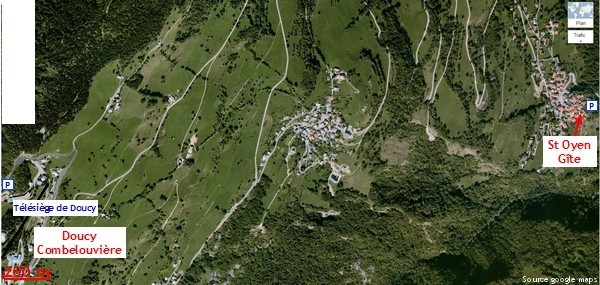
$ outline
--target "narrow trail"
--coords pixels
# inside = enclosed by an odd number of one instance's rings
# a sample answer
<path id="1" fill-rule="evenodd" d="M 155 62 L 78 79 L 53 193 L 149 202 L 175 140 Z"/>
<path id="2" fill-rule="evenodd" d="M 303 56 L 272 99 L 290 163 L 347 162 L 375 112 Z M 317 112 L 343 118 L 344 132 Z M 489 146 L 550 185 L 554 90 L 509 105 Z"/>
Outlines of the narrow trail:
<path id="1" fill-rule="evenodd" d="M 502 117 L 504 109 L 504 91 L 505 77 L 506 73 L 507 63 L 506 59 L 508 51 L 508 44 L 507 44 L 504 55 L 503 71 L 501 85 L 501 95 L 500 102 L 501 110 L 499 115 L 497 119 L 498 122 Z"/>
<path id="2" fill-rule="evenodd" d="M 130 219 L 129 223 L 125 226 L 128 227 L 133 223 L 133 221 L 140 217 L 157 211 L 163 208 L 164 207 L 171 197 L 175 189 L 173 189 L 169 194 L 169 195 L 165 201 L 158 207 L 152 210 L 145 212 L 134 217 Z"/>
<path id="3" fill-rule="evenodd" d="M 360 90 L 358 89 L 354 86 L 353 86 L 349 80 L 345 80 L 346 83 L 353 89 L 354 93 L 358 94 L 359 92 L 360 94 Z"/>
<path id="4" fill-rule="evenodd" d="M 263 116 L 261 127 L 257 141 L 257 145 L 255 153 L 255 179 L 254 181 L 241 199 L 232 206 L 229 210 L 223 217 L 219 223 L 209 236 L 205 240 L 188 265 L 189 268 L 197 257 L 201 255 L 207 243 L 211 240 L 215 233 L 219 231 L 222 227 L 238 208 L 250 195 L 255 186 L 260 182 L 260 178 L 264 172 L 265 168 L 263 167 L 259 175 L 258 170 L 256 164 L 256 157 L 258 152 L 258 148 L 260 144 L 260 140 L 268 107 L 269 100 L 272 94 L 279 84 L 284 81 L 287 75 L 288 68 L 289 62 L 289 56 L 284 28 L 278 0 L 275 0 L 279 22 L 281 29 L 282 33 L 282 37 L 286 54 L 286 63 L 284 75 L 280 81 L 272 88 L 265 106 L 265 110 Z"/>
<path id="5" fill-rule="evenodd" d="M 165 220 L 161 227 L 161 230 L 164 230 L 169 220 L 173 214 L 180 202 L 178 191 L 178 185 L 177 181 L 173 184 L 175 184 L 176 200 L 176 203 L 169 215 Z"/>
<path id="6" fill-rule="evenodd" d="M 436 77 L 435 79 L 437 67 L 441 51 L 441 50 L 443 39 L 441 32 L 440 31 L 439 37 L 439 41 L 437 54 L 432 73 L 431 78 L 431 85 L 430 92 L 426 100 L 432 102 L 435 100 L 436 89 Z"/>
<path id="7" fill-rule="evenodd" d="M 476 95 L 475 105 L 478 109 L 482 109 L 481 108 L 487 87 L 485 81 L 483 84 L 483 88 L 480 94 L 477 81 L 477 74 L 475 66 L 470 56 L 468 40 L 469 40 L 469 28 L 471 17 L 471 12 L 469 2 L 469 0 L 465 0 L 467 5 L 467 12 L 468 10 L 467 18 L 465 26 L 465 46 L 468 59 L 472 69 L 473 75 L 474 86 Z"/>
<path id="8" fill-rule="evenodd" d="M 293 172 L 289 172 L 282 182 L 279 186 L 277 191 L 271 200 L 267 207 L 267 208 L 263 214 L 263 216 L 261 222 L 258 227 L 258 228 L 262 228 L 264 223 L 264 221 L 273 203 L 278 196 L 283 186 Z"/>
<path id="9" fill-rule="evenodd" d="M 153 245 L 144 255 L 137 264 L 130 276 L 126 284 L 130 284 L 132 278 L 133 278 L 139 267 L 145 259 L 152 251 L 156 246 L 162 238 L 162 236 L 160 236 Z M 178 184 L 176 181 L 174 187 L 175 188 L 177 201 L 171 212 L 167 218 L 165 220 L 162 226 L 161 225 L 161 230 L 164 230 L 165 227 L 173 213 L 176 210 L 180 200 L 179 198 L 178 191 Z"/>
<path id="10" fill-rule="evenodd" d="M 194 117 L 190 123 L 186 131 L 182 140 L 180 152 L 183 148 L 183 144 L 187 138 L 190 130 L 197 119 L 199 113 L 204 100 L 208 83 L 208 79 L 212 66 L 225 47 L 231 37 L 233 33 L 236 29 L 245 10 L 248 4 L 248 0 L 246 0 L 234 24 L 227 37 L 219 49 L 214 56 L 209 59 L 205 64 L 196 74 L 184 92 L 182 98 L 188 93 L 191 87 L 196 80 L 198 76 L 199 77 L 208 64 L 209 65 L 207 73 L 204 79 L 204 87 L 200 102 L 194 115 Z"/>
<path id="11" fill-rule="evenodd" d="M 145 253 L 137 264 L 128 280 L 126 284 L 130 284 L 131 282 L 131 280 L 135 274 L 137 270 L 141 264 L 153 249 L 156 247 L 163 237 L 161 236 L 160 236 L 149 250 Z"/>
<path id="12" fill-rule="evenodd" d="M 386 78 L 386 82 L 384 96 L 373 119 L 372 119 L 370 123 L 366 128 L 362 130 L 357 132 L 356 135 L 361 137 L 359 141 L 356 145 L 355 150 L 356 150 L 361 146 L 363 138 L 369 130 L 374 124 L 380 113 L 386 100 L 388 92 L 390 74 L 391 70 L 391 55 L 388 48 L 386 46 L 386 51 L 388 58 L 388 70 Z"/>
<path id="13" fill-rule="evenodd" d="M 458 6 L 458 0 L 455 0 L 455 6 L 453 15 L 456 19 L 457 10 Z"/>
<path id="14" fill-rule="evenodd" d="M 517 8 L 519 12 L 521 18 L 523 30 L 526 36 L 527 34 L 527 29 L 526 31 L 525 21 L 523 16 L 523 12 L 520 5 L 517 5 Z M 537 58 L 535 50 L 531 41 L 529 37 L 526 37 L 526 39 L 531 50 L 534 58 L 537 62 Z"/>
<path id="15" fill-rule="evenodd" d="M 492 8 L 488 16 L 488 19 L 485 26 L 483 33 L 483 35 L 486 35 L 488 26 L 489 26 L 490 21 L 498 1 L 499 0 L 496 0 L 494 3 Z"/>
<path id="16" fill-rule="evenodd" d="M 482 34 L 484 38 L 487 34 L 487 29 L 489 25 L 492 16 L 498 1 L 499 0 L 496 0 L 493 5 L 492 9 L 490 11 L 484 30 Z M 483 64 L 483 73 L 485 76 L 487 65 L 487 60 L 485 48 L 485 45 L 482 45 L 482 50 Z M 482 105 L 483 107 L 485 96 L 485 81 L 484 83 L 484 90 L 479 102 L 476 102 L 476 107 L 480 109 Z"/>
<path id="17" fill-rule="evenodd" d="M 358 143 L 356 143 L 356 147 L 355 150 L 359 148 L 365 135 L 374 124 L 380 113 L 386 100 L 388 92 L 389 86 L 389 82 L 391 70 L 391 54 L 388 47 L 386 45 L 386 53 L 388 57 L 388 65 L 386 79 L 384 95 L 382 100 L 374 117 L 366 128 L 362 130 L 357 132 L 356 135 L 361 137 Z M 373 19 L 376 23 L 376 20 L 373 16 Z"/>
<path id="18" fill-rule="evenodd" d="M 241 87 L 234 97 L 230 102 L 226 104 L 227 106 L 228 107 L 232 105 L 235 101 L 246 85 L 248 83 L 249 79 L 247 79 Z"/>
<path id="19" fill-rule="evenodd" d="M 196 110 L 194 114 L 194 116 L 187 129 L 184 135 L 180 144 L 180 153 L 179 158 L 183 157 L 182 156 L 181 152 L 182 152 L 184 148 L 184 144 L 192 127 L 196 121 L 200 112 L 201 108 L 203 104 L 207 89 L 208 85 L 208 77 L 215 61 L 214 59 L 211 59 L 207 64 L 210 62 L 210 64 L 208 67 L 207 73 L 205 77 L 204 78 L 204 84 L 203 91 L 201 97 L 201 99 Z M 203 68 L 207 65 L 203 66 L 201 70 L 205 69 Z"/>
<path id="20" fill-rule="evenodd" d="M 533 59 L 535 63 L 535 67 L 540 75 L 540 83 L 541 84 L 537 85 L 533 82 L 535 86 L 536 91 L 544 87 L 548 93 L 550 93 L 548 87 L 546 79 L 543 72 L 541 68 L 539 59 L 540 55 L 536 50 L 533 45 L 531 41 L 530 37 L 526 37 L 526 40 L 531 50 Z M 525 20 L 521 6 L 522 5 L 516 5 L 521 19 L 523 31 L 526 36 L 527 34 L 527 30 Z M 536 34 L 537 40 L 537 46 L 540 42 L 540 38 Z M 533 80 L 533 73 L 531 76 Z M 536 97 L 540 95 L 538 94 Z M 562 111 L 561 114 L 562 117 Z"/>
<path id="21" fill-rule="evenodd" d="M 105 10 L 105 14 L 108 14 L 109 9 L 112 2 L 112 0 L 109 0 L 109 4 L 108 2 L 107 6 Z"/>
<path id="22" fill-rule="evenodd" d="M 388 64 L 385 88 L 385 90 L 383 98 L 379 105 L 378 109 L 374 117 L 366 128 L 358 132 L 357 131 L 357 135 L 362 136 L 367 133 L 369 129 L 373 126 L 381 111 L 386 100 L 388 92 L 389 86 L 389 82 L 391 70 L 391 61 L 392 63 L 391 54 L 386 46 L 386 53 L 388 57 Z M 362 142 L 362 137 L 361 140 Z"/>
<path id="23" fill-rule="evenodd" d="M 261 59 L 261 60 L 257 65 L 255 68 L 255 70 L 259 68 L 260 66 L 264 61 L 270 53 L 273 47 L 279 32 L 280 25 L 278 23 L 277 29 L 276 27 L 276 32 L 272 42 L 269 48 L 265 54 Z"/>
<path id="24" fill-rule="evenodd" d="M 165 34 L 162 39 L 158 41 L 156 45 L 147 53 L 138 67 L 132 74 L 132 76 L 138 73 L 138 72 L 143 66 L 147 59 L 149 58 L 150 54 L 162 46 L 166 38 L 175 26 L 177 26 L 181 20 L 182 20 L 184 15 L 188 12 L 191 6 L 191 3 L 186 10 L 179 18 L 170 28 Z M 128 79 L 131 78 L 130 76 Z"/>
<path id="25" fill-rule="evenodd" d="M 281 17 L 278 1 L 276 0 L 276 4 L 279 18 L 279 25 L 281 26 L 282 36 L 283 41 L 286 55 L 286 61 L 284 73 L 282 77 L 271 89 L 268 95 L 267 101 L 265 106 L 262 119 L 255 150 L 254 160 L 255 176 L 255 180 L 259 179 L 258 173 L 257 160 L 258 152 L 266 118 L 268 108 L 272 95 L 278 86 L 286 79 L 288 71 L 289 63 L 289 52 L 287 46 L 287 39 L 286 41 L 284 26 Z"/>
<path id="26" fill-rule="evenodd" d="M 256 66 L 254 70 L 257 70 L 261 65 L 270 53 L 273 47 L 279 33 L 279 24 L 278 24 L 275 35 L 272 42 L 269 48 L 258 64 Z M 235 101 L 239 95 L 250 79 L 254 75 L 250 75 L 246 80 L 243 85 L 231 101 L 227 105 L 227 107 L 230 107 Z M 257 96 L 260 92 L 256 94 Z"/>
<path id="27" fill-rule="evenodd" d="M 445 64 L 443 71 L 441 75 L 438 80 L 433 92 L 434 96 L 431 101 L 432 103 L 435 98 L 435 94 L 437 94 L 437 90 L 438 90 L 441 83 L 446 73 L 450 55 L 451 55 L 454 39 L 455 31 L 453 31 L 452 36 L 450 47 L 446 57 Z"/>

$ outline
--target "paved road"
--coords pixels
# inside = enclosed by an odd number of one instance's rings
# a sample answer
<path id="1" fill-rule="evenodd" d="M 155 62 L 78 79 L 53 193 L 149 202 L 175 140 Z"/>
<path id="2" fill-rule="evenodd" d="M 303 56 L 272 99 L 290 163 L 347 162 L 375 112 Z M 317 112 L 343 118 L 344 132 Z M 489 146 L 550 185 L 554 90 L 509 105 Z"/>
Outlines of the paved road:
<path id="1" fill-rule="evenodd" d="M 377 38 L 380 38 L 381 32 L 380 26 L 378 24 L 376 20 L 375 16 L 370 9 L 369 12 L 373 19 L 373 21 L 378 31 L 377 36 Z M 417 52 L 418 54 L 418 51 Z"/>
<path id="2" fill-rule="evenodd" d="M 418 64 L 419 62 L 419 58 L 418 58 L 420 47 L 422 44 L 426 36 L 428 27 L 430 20 L 430 16 L 427 9 L 426 9 L 425 5 L 423 5 L 425 13 L 426 13 L 427 17 L 426 27 L 425 27 L 423 35 L 417 47 L 415 55 L 415 63 Z"/>

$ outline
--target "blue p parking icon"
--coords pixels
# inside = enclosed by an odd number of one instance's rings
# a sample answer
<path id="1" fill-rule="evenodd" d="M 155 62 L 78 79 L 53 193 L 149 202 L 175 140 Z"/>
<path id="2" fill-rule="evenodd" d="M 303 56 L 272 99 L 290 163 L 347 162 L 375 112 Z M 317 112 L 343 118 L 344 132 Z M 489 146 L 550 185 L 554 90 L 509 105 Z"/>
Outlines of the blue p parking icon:
<path id="1" fill-rule="evenodd" d="M 14 190 L 15 185 L 14 184 L 14 180 L 12 179 L 3 179 L 2 182 L 2 190 Z"/>
<path id="2" fill-rule="evenodd" d="M 586 100 L 586 112 L 598 112 L 598 100 Z"/>

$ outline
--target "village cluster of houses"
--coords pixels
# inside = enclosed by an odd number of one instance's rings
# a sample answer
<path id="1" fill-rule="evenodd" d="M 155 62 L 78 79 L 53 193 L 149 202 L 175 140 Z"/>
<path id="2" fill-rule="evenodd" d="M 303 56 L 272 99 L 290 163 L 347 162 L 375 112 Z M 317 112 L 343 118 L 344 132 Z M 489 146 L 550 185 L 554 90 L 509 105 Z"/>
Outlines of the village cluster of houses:
<path id="1" fill-rule="evenodd" d="M 339 87 L 333 85 L 333 81 L 342 82 L 347 80 L 347 73 L 337 68 L 328 69 L 327 80 L 331 82 L 331 94 L 327 96 L 325 104 L 317 103 L 310 111 L 304 112 L 298 111 L 294 117 L 287 116 L 283 118 L 283 121 L 290 121 L 286 126 L 282 126 L 281 129 L 275 132 L 275 137 L 279 137 L 287 130 L 291 128 L 296 136 L 300 138 L 304 144 L 306 149 L 298 162 L 296 171 L 302 173 L 315 164 L 322 164 L 333 162 L 338 155 L 333 150 L 346 140 L 353 139 L 357 131 L 354 127 L 343 122 L 343 118 L 334 109 L 334 94 L 339 92 Z M 262 157 L 260 165 L 262 168 L 272 153 L 267 151 Z M 340 176 L 338 175 L 333 179 L 336 184 L 339 180 Z M 291 148 L 291 155 L 296 152 L 295 148 Z"/>
<path id="2" fill-rule="evenodd" d="M 548 65 L 541 71 L 545 74 L 540 74 L 537 68 L 532 76 L 534 81 L 539 80 L 540 84 L 535 86 L 535 97 L 549 98 L 546 104 L 545 112 L 541 115 L 543 117 L 549 114 L 559 121 L 555 128 L 545 128 L 544 134 L 555 135 L 562 135 L 569 129 L 569 125 L 573 123 L 579 115 L 585 116 L 584 107 L 585 109 L 585 98 L 581 93 L 571 92 L 567 89 L 575 80 L 575 74 L 569 74 L 560 67 L 560 63 L 557 57 L 553 57 L 544 61 L 550 61 L 553 63 Z"/>
<path id="3" fill-rule="evenodd" d="M 578 116 L 582 114 L 585 106 L 585 100 L 581 94 L 574 94 L 568 91 L 568 87 L 575 82 L 575 78 L 574 74 L 569 74 L 561 68 L 559 58 L 552 53 L 552 45 L 554 38 L 559 32 L 560 23 L 556 21 L 550 21 L 540 30 L 537 22 L 537 18 L 533 17 L 528 32 L 531 44 L 536 48 L 538 55 L 534 55 L 534 60 L 530 63 L 534 68 L 534 73 L 531 75 L 535 85 L 535 97 L 544 97 L 549 99 L 546 106 L 547 111 L 544 116 L 549 112 L 555 118 L 559 120 L 558 124 L 553 128 L 545 126 L 543 131 L 553 135 L 561 135 L 565 133 Z M 540 60 L 539 55 L 543 54 L 546 49 L 550 52 L 550 56 Z M 527 41 L 523 40 L 520 46 L 525 46 Z M 530 14 L 526 14 L 528 20 Z M 523 10 L 527 11 L 526 6 Z"/>
<path id="4" fill-rule="evenodd" d="M 337 156 L 336 149 L 342 145 L 350 146 L 354 145 L 348 142 L 357 136 L 358 130 L 350 125 L 343 122 L 343 119 L 338 112 L 334 110 L 334 95 L 340 92 L 340 88 L 333 83 L 348 82 L 347 73 L 336 67 L 327 70 L 326 80 L 330 83 L 330 93 L 326 98 L 325 104 L 317 103 L 310 111 L 297 111 L 295 116 L 286 116 L 282 119 L 287 124 L 276 131 L 274 135 L 278 139 L 288 130 L 292 130 L 294 134 L 293 138 L 300 138 L 305 146 L 305 151 L 301 155 L 299 160 L 295 168 L 296 174 L 302 174 L 315 165 L 321 165 L 328 164 L 332 166 L 332 172 L 328 180 L 334 183 L 339 183 L 343 173 L 349 172 L 348 166 L 340 167 L 335 163 Z M 272 150 L 264 153 L 261 159 L 260 167 L 264 167 L 272 154 Z M 290 146 L 286 160 L 287 164 L 288 158 L 296 153 L 296 148 Z"/>
<path id="5" fill-rule="evenodd" d="M 342 122 L 342 118 L 337 113 L 332 110 L 332 101 L 334 100 L 333 96 L 328 96 L 325 109 L 321 104 L 317 103 L 315 108 L 311 112 L 304 115 L 301 122 L 293 127 L 294 132 L 300 136 L 307 146 L 312 145 L 314 141 L 318 140 L 330 145 L 342 134 L 345 137 L 352 138 L 355 131 L 353 127 Z"/>
<path id="6" fill-rule="evenodd" d="M 304 143 L 308 153 L 304 159 L 307 163 L 316 159 L 328 162 L 336 158 L 337 154 L 332 152 L 331 153 L 323 152 L 322 156 L 313 158 L 313 154 L 317 155 L 320 149 L 338 146 L 342 138 L 345 139 L 352 139 L 356 131 L 352 126 L 344 123 L 341 116 L 333 110 L 333 106 L 334 96 L 327 96 L 325 107 L 318 103 L 310 112 L 303 115 L 301 121 L 293 125 L 293 132 L 298 135 Z M 306 163 L 301 161 L 301 165 Z"/>
<path id="7" fill-rule="evenodd" d="M 570 124 L 572 124 L 580 115 L 585 116 L 585 99 L 583 95 L 579 93 L 572 93 L 566 90 L 568 83 L 566 79 L 566 73 L 562 71 L 557 72 L 555 69 L 551 78 L 547 83 L 547 90 L 542 93 L 549 98 L 548 105 L 549 109 L 552 110 L 554 117 L 559 119 L 560 121 L 558 125 L 554 131 L 550 131 L 552 135 L 563 135 L 568 129 Z"/>
<path id="8" fill-rule="evenodd" d="M 554 36 L 559 34 L 559 28 L 560 24 L 556 21 L 551 21 L 545 25 L 545 30 L 538 33 L 538 26 L 536 18 L 533 18 L 532 23 L 534 24 L 527 31 L 531 34 L 537 35 L 530 38 L 531 43 L 535 45 L 539 39 L 540 42 L 546 46 L 550 43 Z M 520 43 L 521 47 L 523 47 L 527 44 L 525 40 L 522 40 Z M 540 52 L 543 53 L 543 49 L 541 49 Z"/>

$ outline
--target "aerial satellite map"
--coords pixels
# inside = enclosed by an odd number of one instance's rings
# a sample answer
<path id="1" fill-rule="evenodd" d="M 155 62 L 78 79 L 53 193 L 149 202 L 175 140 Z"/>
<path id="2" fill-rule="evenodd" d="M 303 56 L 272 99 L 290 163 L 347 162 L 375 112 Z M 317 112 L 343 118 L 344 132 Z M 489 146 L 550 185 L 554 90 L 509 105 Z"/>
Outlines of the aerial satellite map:
<path id="1" fill-rule="evenodd" d="M 599 87 L 598 2 L 548 0 L 36 0 L 35 9 L 35 124 L 2 124 L 2 284 L 546 284 L 599 284 L 599 230 L 598 113 Z"/>

